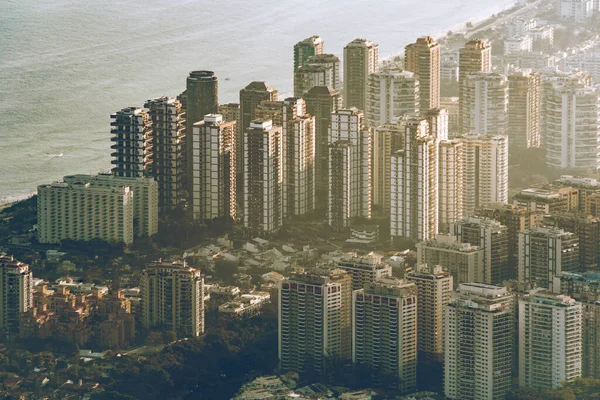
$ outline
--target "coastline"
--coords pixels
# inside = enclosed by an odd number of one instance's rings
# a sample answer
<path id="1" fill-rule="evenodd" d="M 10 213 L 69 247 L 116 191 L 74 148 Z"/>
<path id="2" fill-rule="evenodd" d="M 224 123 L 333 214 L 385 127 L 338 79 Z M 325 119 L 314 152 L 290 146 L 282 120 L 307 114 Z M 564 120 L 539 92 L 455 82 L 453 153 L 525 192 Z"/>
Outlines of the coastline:
<path id="1" fill-rule="evenodd" d="M 0 198 L 0 211 L 13 205 L 17 203 L 28 199 L 32 197 L 38 193 L 36 192 L 29 192 L 31 193 L 26 194 L 7 197 Z"/>

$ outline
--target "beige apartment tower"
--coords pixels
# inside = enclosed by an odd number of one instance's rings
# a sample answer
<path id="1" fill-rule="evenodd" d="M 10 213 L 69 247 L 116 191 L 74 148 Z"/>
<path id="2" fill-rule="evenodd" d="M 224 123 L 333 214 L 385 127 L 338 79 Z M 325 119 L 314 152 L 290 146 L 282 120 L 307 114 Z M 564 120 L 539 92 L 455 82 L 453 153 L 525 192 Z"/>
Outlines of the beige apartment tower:
<path id="1" fill-rule="evenodd" d="M 369 75 L 378 71 L 378 45 L 366 39 L 355 39 L 344 48 L 344 108 L 348 108 L 355 107 L 363 112 L 366 110 L 367 89 L 368 79 Z"/>
<path id="2" fill-rule="evenodd" d="M 441 50 L 439 45 L 431 36 L 426 37 L 418 38 L 416 42 L 410 44 L 405 47 L 405 69 L 414 73 L 419 81 L 420 85 L 420 111 L 423 113 L 430 109 L 440 108 L 440 87 L 441 81 L 440 77 L 441 71 Z"/>
<path id="3" fill-rule="evenodd" d="M 475 39 L 466 43 L 464 48 L 461 48 L 459 52 L 459 132 L 464 133 L 464 128 L 466 124 L 463 120 L 464 99 L 463 90 L 463 84 L 465 80 L 470 74 L 479 73 L 487 73 L 491 72 L 491 46 L 487 41 Z"/>
<path id="4" fill-rule="evenodd" d="M 407 118 L 402 118 L 397 121 L 379 126 L 374 130 L 373 151 L 373 204 L 379 208 L 381 215 L 389 215 L 390 207 L 391 164 L 391 156 L 395 153 L 403 148 L 403 140 L 405 133 Z"/>
<path id="5" fill-rule="evenodd" d="M 438 186 L 439 196 L 439 232 L 446 233 L 449 231 L 450 224 L 454 223 L 463 217 L 463 169 L 464 165 L 463 160 L 463 143 L 459 140 L 442 140 L 439 144 L 439 182 Z"/>
<path id="6" fill-rule="evenodd" d="M 494 73 L 473 73 L 466 76 L 461 84 L 461 116 L 460 120 L 462 124 L 460 132 L 467 133 L 503 135 L 507 134 L 508 110 L 508 81 L 506 77 L 502 75 Z"/>
<path id="7" fill-rule="evenodd" d="M 508 132 L 510 148 L 523 149 L 534 147 L 540 147 L 541 141 L 541 117 L 542 113 L 541 94 L 541 73 L 527 73 L 520 72 L 508 76 Z"/>
<path id="8" fill-rule="evenodd" d="M 372 128 L 376 128 L 381 125 L 394 122 L 396 119 L 405 115 L 413 115 L 417 113 L 419 109 L 420 83 L 413 72 L 394 70 L 388 69 L 373 73 L 368 76 L 365 118 L 367 126 Z"/>

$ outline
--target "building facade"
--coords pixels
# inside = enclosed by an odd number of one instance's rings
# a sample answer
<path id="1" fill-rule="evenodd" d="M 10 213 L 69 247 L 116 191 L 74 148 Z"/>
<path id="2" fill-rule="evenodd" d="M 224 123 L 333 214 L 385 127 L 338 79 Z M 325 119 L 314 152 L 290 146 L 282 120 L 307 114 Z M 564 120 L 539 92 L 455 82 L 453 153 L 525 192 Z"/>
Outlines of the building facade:
<path id="1" fill-rule="evenodd" d="M 441 47 L 431 36 L 418 38 L 415 43 L 408 44 L 405 48 L 405 69 L 416 74 L 420 84 L 420 112 L 423 113 L 430 109 L 440 108 L 441 62 Z"/>
<path id="2" fill-rule="evenodd" d="M 366 109 L 367 90 L 368 78 L 370 74 L 378 71 L 378 67 L 379 61 L 378 56 L 379 50 L 378 45 L 366 39 L 355 39 L 347 45 L 344 49 L 344 108 L 350 108 L 354 107 L 364 112 Z"/>
<path id="3" fill-rule="evenodd" d="M 509 139 L 510 146 L 518 149 L 522 149 L 534 147 L 540 147 L 541 141 L 541 114 L 542 110 L 541 97 L 541 73 L 531 73 L 527 74 L 520 72 L 508 76 L 508 126 L 507 132 Z"/>
<path id="4" fill-rule="evenodd" d="M 373 73 L 368 76 L 366 99 L 365 121 L 367 125 L 372 128 L 376 128 L 384 124 L 394 122 L 399 116 L 416 114 L 419 110 L 420 82 L 412 72 L 395 70 L 388 69 Z"/>
<path id="5" fill-rule="evenodd" d="M 111 139 L 113 152 L 111 154 L 113 168 L 112 172 L 115 176 L 136 178 L 145 176 L 148 174 L 146 157 L 147 153 L 146 143 L 150 130 L 150 122 L 147 113 L 143 110 L 137 107 L 127 107 L 111 115 Z"/>
<path id="6" fill-rule="evenodd" d="M 29 269 L 29 265 L 14 259 L 14 257 L 9 257 L 4 254 L 0 254 L 0 330 L 9 334 L 19 334 L 21 314 L 26 312 L 33 307 L 33 276 Z"/>
<path id="7" fill-rule="evenodd" d="M 460 99 L 461 103 L 461 119 L 462 123 L 461 132 L 466 133 L 470 133 L 500 135 L 506 135 L 507 131 L 508 113 L 508 81 L 505 76 L 494 73 L 473 73 L 466 76 L 462 82 L 461 87 Z"/>

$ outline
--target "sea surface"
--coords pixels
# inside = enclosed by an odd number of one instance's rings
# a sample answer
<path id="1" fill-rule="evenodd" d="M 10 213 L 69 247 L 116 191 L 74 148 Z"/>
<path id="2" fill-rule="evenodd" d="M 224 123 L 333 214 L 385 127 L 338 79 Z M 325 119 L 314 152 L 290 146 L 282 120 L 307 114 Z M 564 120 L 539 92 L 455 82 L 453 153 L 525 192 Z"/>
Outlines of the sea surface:
<path id="1" fill-rule="evenodd" d="M 313 34 L 319 34 L 325 41 L 325 52 L 342 56 L 344 45 L 358 36 L 379 43 L 380 59 L 402 52 L 405 45 L 419 36 L 429 34 L 438 36 L 469 21 L 480 20 L 505 8 L 509 2 L 504 0 L 218 0 L 0 0 L 0 203 L 35 192 L 37 185 L 55 181 L 68 174 L 97 172 L 110 169 L 110 114 L 126 106 L 142 106 L 145 100 L 164 95 L 175 96 L 184 90 L 187 72 L 198 69 L 214 70 L 219 78 L 220 103 L 237 101 L 239 90 L 254 80 L 266 80 L 285 95 L 292 92 L 293 44 Z"/>

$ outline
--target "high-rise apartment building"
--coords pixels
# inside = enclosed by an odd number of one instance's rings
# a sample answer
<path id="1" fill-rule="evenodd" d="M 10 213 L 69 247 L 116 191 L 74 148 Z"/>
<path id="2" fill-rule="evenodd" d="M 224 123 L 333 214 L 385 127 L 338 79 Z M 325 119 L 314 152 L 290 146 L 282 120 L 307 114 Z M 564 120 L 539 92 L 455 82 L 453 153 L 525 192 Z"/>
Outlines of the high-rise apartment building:
<path id="1" fill-rule="evenodd" d="M 438 235 L 433 239 L 417 243 L 417 263 L 424 263 L 430 265 L 441 265 L 444 271 L 450 272 L 453 277 L 454 289 L 463 283 L 478 282 L 482 282 L 484 275 L 484 250 L 478 246 L 474 246 L 468 243 L 462 243 L 456 240 L 455 236 L 445 235 Z"/>
<path id="2" fill-rule="evenodd" d="M 407 118 L 402 118 L 397 121 L 379 126 L 374 130 L 373 151 L 373 204 L 379 207 L 379 210 L 382 215 L 389 215 L 390 204 L 391 166 L 391 155 L 404 148 L 403 142 L 406 126 Z"/>
<path id="3" fill-rule="evenodd" d="M 405 47 L 405 69 L 414 73 L 417 77 L 420 83 L 420 111 L 423 113 L 430 109 L 440 108 L 441 60 L 441 47 L 431 36 L 418 38 L 415 43 L 411 43 Z"/>
<path id="4" fill-rule="evenodd" d="M 192 141 L 193 157 L 190 186 L 190 205 L 193 219 L 197 221 L 211 220 L 217 218 L 236 218 L 236 155 L 235 151 L 236 121 L 225 122 L 220 114 L 209 114 L 204 116 L 203 120 L 194 124 L 191 133 L 188 137 L 188 141 Z"/>
<path id="5" fill-rule="evenodd" d="M 579 191 L 571 187 L 546 187 L 540 188 L 536 187 L 521 190 L 518 194 L 513 197 L 513 204 L 542 215 L 547 214 L 552 214 L 558 212 L 565 212 L 576 211 L 579 200 Z"/>
<path id="6" fill-rule="evenodd" d="M 571 188 L 577 190 L 578 194 L 578 199 L 577 210 L 589 214 L 586 210 L 587 198 L 600 194 L 600 181 L 594 178 L 590 178 L 568 175 L 562 175 L 559 179 L 555 180 L 551 185 L 556 187 L 567 188 Z"/>
<path id="7" fill-rule="evenodd" d="M 416 390 L 417 342 L 417 291 L 414 283 L 394 278 L 384 278 L 375 282 L 365 284 L 365 288 L 353 292 L 352 310 L 353 314 L 353 334 L 352 359 L 354 363 L 367 365 L 375 372 L 375 381 L 379 377 L 382 370 L 389 370 L 397 379 L 399 392 L 410 392 Z"/>
<path id="8" fill-rule="evenodd" d="M 416 114 L 419 110 L 419 81 L 412 72 L 386 69 L 369 75 L 367 85 L 365 119 L 367 126 L 374 128 L 384 124 L 394 122 L 399 116 Z"/>
<path id="9" fill-rule="evenodd" d="M 522 149 L 533 147 L 540 147 L 541 141 L 541 115 L 542 111 L 541 94 L 541 73 L 532 73 L 526 74 L 522 72 L 518 72 L 508 76 L 508 127 L 507 131 L 510 146 L 515 148 Z"/>
<path id="10" fill-rule="evenodd" d="M 600 129 L 600 95 L 598 90 L 585 84 L 561 81 L 555 81 L 546 84 L 543 91 L 544 101 L 545 142 L 547 152 L 546 163 L 549 167 L 558 168 L 590 168 L 596 171 L 600 164 L 600 151 L 598 147 L 598 133 Z"/>
<path id="11" fill-rule="evenodd" d="M 339 110 L 331 114 L 331 125 L 329 131 L 329 145 L 335 144 L 338 141 L 347 141 L 352 145 L 351 160 L 351 174 L 355 176 L 352 180 L 352 185 L 348 188 L 353 201 L 349 204 L 350 214 L 350 218 L 358 217 L 371 218 L 372 194 L 372 131 L 364 125 L 364 114 L 355 108 Z M 330 159 L 330 175 L 335 173 L 336 164 Z"/>
<path id="12" fill-rule="evenodd" d="M 279 317 L 278 354 L 282 371 L 295 371 L 300 373 L 309 370 L 319 375 L 324 374 L 326 357 L 339 357 L 346 360 L 351 357 L 352 341 L 351 317 L 350 313 L 352 296 L 351 287 L 351 278 L 345 271 L 337 269 L 328 271 L 314 271 L 293 275 L 279 284 Z"/>
<path id="13" fill-rule="evenodd" d="M 459 134 L 460 130 L 459 117 L 460 112 L 459 105 L 459 97 L 442 97 L 441 100 L 441 108 L 446 110 L 448 114 L 448 126 L 450 137 L 455 137 Z"/>
<path id="14" fill-rule="evenodd" d="M 111 242 L 133 243 L 134 233 L 133 219 L 134 211 L 134 194 L 130 187 L 117 184 L 109 186 L 101 185 L 86 181 L 57 182 L 53 184 L 38 186 L 38 205 L 37 210 L 38 232 L 38 239 L 40 243 L 58 243 L 64 239 L 88 241 L 92 239 L 100 239 Z"/>
<path id="15" fill-rule="evenodd" d="M 390 265 L 383 263 L 379 263 L 372 259 L 357 257 L 353 257 L 349 259 L 336 262 L 337 267 L 348 272 L 352 279 L 352 290 L 358 290 L 364 288 L 365 284 L 374 282 L 386 277 L 392 277 L 392 270 Z"/>
<path id="16" fill-rule="evenodd" d="M 508 81 L 505 76 L 494 73 L 474 73 L 466 76 L 462 82 L 461 87 L 461 132 L 466 133 L 488 134 L 499 135 L 506 135 L 507 131 L 508 113 Z"/>
<path id="17" fill-rule="evenodd" d="M 438 143 L 435 137 L 430 135 L 429 124 L 426 119 L 418 118 L 411 118 L 406 122 L 405 133 L 403 142 L 404 148 L 391 155 L 390 212 L 391 218 L 390 233 L 392 238 L 399 237 L 409 238 L 417 241 L 426 240 L 435 236 L 438 232 Z"/>
<path id="18" fill-rule="evenodd" d="M 378 71 L 378 45 L 366 39 L 355 39 L 347 45 L 344 49 L 344 108 L 350 108 L 355 107 L 364 112 L 366 108 L 367 90 L 368 78 L 370 74 Z"/>
<path id="19" fill-rule="evenodd" d="M 463 217 L 463 156 L 463 143 L 459 140 L 454 139 L 452 140 L 442 140 L 439 144 L 439 177 L 438 190 L 439 200 L 438 204 L 439 212 L 439 231 L 443 233 L 448 232 L 450 225 Z"/>
<path id="20" fill-rule="evenodd" d="M 33 308 L 33 276 L 29 269 L 29 265 L 14 259 L 14 257 L 9 257 L 4 254 L 0 254 L 0 331 L 11 334 L 15 334 L 19 332 L 19 327 L 21 314 Z"/>
<path id="21" fill-rule="evenodd" d="M 224 122 L 230 122 L 234 121 L 238 122 L 240 118 L 240 103 L 228 103 L 226 104 L 219 105 L 218 110 L 218 114 L 222 115 Z"/>
<path id="22" fill-rule="evenodd" d="M 556 213 L 543 216 L 542 225 L 549 227 L 556 227 L 575 234 L 579 240 L 579 256 L 578 271 L 594 271 L 598 269 L 600 258 L 600 220 L 592 216 L 579 213 Z"/>
<path id="23" fill-rule="evenodd" d="M 447 140 L 449 137 L 449 120 L 448 111 L 444 109 L 438 108 L 433 109 L 429 109 L 421 114 L 427 119 L 430 129 L 430 133 L 438 142 L 442 140 Z"/>
<path id="24" fill-rule="evenodd" d="M 444 375 L 445 395 L 451 400 L 502 400 L 511 386 L 514 347 L 513 340 L 514 325 L 513 298 L 506 288 L 478 283 L 461 284 L 445 311 L 445 350 Z"/>
<path id="25" fill-rule="evenodd" d="M 352 218 L 358 216 L 358 208 L 360 207 L 361 199 L 359 188 L 360 174 L 359 166 L 357 161 L 359 149 L 350 140 L 338 140 L 329 146 L 329 173 L 328 206 L 327 215 L 329 225 L 336 231 L 344 231 L 349 229 Z"/>
<path id="26" fill-rule="evenodd" d="M 519 387 L 532 389 L 537 391 L 559 388 L 563 383 L 572 381 L 582 376 L 582 305 L 568 296 L 537 291 L 519 300 Z"/>
<path id="27" fill-rule="evenodd" d="M 303 97 L 306 102 L 306 112 L 315 118 L 315 182 L 317 197 L 324 198 L 328 194 L 329 171 L 329 127 L 331 123 L 331 114 L 341 108 L 342 104 L 342 98 L 340 93 L 331 88 L 322 86 L 313 88 Z M 318 209 L 322 202 L 318 202 L 317 207 Z"/>
<path id="28" fill-rule="evenodd" d="M 240 91 L 240 118 L 237 123 L 238 137 L 236 138 L 237 148 L 237 156 L 236 167 L 239 175 L 243 174 L 244 169 L 244 132 L 249 128 L 251 123 L 256 118 L 256 110 L 262 101 L 278 101 L 278 91 L 266 82 L 254 81 Z"/>
<path id="29" fill-rule="evenodd" d="M 333 89 L 337 91 L 341 91 L 340 60 L 337 56 L 330 54 L 319 54 L 308 58 L 305 63 L 294 72 L 294 94 L 297 98 L 302 96 L 315 86 L 325 86 Z"/>
<path id="30" fill-rule="evenodd" d="M 196 337 L 204 333 L 204 278 L 199 270 L 191 267 L 184 261 L 167 262 L 159 261 L 150 263 L 143 272 L 141 278 L 141 317 L 142 325 L 147 329 L 158 327 L 162 329 L 175 331 L 178 336 Z"/>
<path id="31" fill-rule="evenodd" d="M 341 60 L 336 56 L 332 54 L 316 54 L 311 56 L 306 60 L 306 64 L 313 65 L 321 65 L 326 67 L 330 72 L 331 76 L 326 80 L 329 82 L 327 86 L 332 88 L 339 92 L 343 90 L 342 84 L 341 73 Z"/>
<path id="32" fill-rule="evenodd" d="M 294 73 L 299 68 L 303 66 L 308 58 L 315 55 L 322 54 L 324 46 L 324 42 L 318 35 L 314 35 L 297 43 L 294 47 Z"/>
<path id="33" fill-rule="evenodd" d="M 536 283 L 538 288 L 545 288 L 554 291 L 554 277 L 564 272 L 573 272 L 578 270 L 579 264 L 579 240 L 574 234 L 555 227 L 534 227 L 519 233 L 519 254 L 518 277 L 520 283 Z"/>
<path id="34" fill-rule="evenodd" d="M 146 146 L 149 163 L 149 174 L 158 182 L 159 202 L 159 212 L 164 213 L 183 207 L 187 199 L 186 184 L 186 121 L 185 113 L 180 102 L 174 98 L 160 97 L 145 103 L 151 126 Z"/>
<path id="35" fill-rule="evenodd" d="M 493 203 L 508 203 L 508 142 L 505 136 L 479 135 L 466 135 L 461 138 L 463 149 L 463 215 L 472 215 L 477 208 Z"/>
<path id="36" fill-rule="evenodd" d="M 244 183 L 244 203 L 243 225 L 250 232 L 261 234 L 273 234 L 281 227 L 283 218 L 282 211 L 282 149 L 281 127 L 274 127 L 271 121 L 254 120 L 244 132 L 244 171 L 243 175 Z"/>
<path id="37" fill-rule="evenodd" d="M 508 269 L 507 274 L 509 279 L 515 279 L 517 276 L 518 262 L 518 253 L 519 233 L 538 225 L 540 222 L 540 215 L 536 212 L 512 204 L 494 203 L 480 208 L 475 211 L 475 215 L 494 220 L 507 227 L 508 233 Z"/>
<path id="38" fill-rule="evenodd" d="M 438 363 L 443 361 L 444 355 L 444 309 L 450 301 L 451 295 L 453 288 L 453 276 L 448 272 L 444 271 L 442 266 L 430 264 L 417 264 L 416 269 L 408 273 L 406 279 L 409 281 L 414 282 L 417 288 L 418 331 L 418 356 L 419 362 L 432 363 Z"/>
<path id="39" fill-rule="evenodd" d="M 491 72 L 491 46 L 487 41 L 475 39 L 466 43 L 464 48 L 460 48 L 459 55 L 459 119 L 458 123 L 460 132 L 464 133 L 464 128 L 467 123 L 463 119 L 465 105 L 464 103 L 465 99 L 463 95 L 463 84 L 469 74 L 483 73 L 487 73 Z"/>
<path id="40" fill-rule="evenodd" d="M 478 246 L 484 251 L 484 272 L 482 282 L 490 284 L 501 284 L 504 280 L 508 278 L 508 228 L 497 221 L 488 218 L 472 217 L 467 217 L 451 225 L 450 231 L 452 235 L 456 236 L 458 241 Z"/>
<path id="41" fill-rule="evenodd" d="M 111 115 L 111 139 L 113 152 L 111 154 L 113 167 L 111 172 L 116 176 L 137 178 L 147 176 L 146 161 L 147 150 L 146 143 L 150 129 L 150 122 L 145 111 L 137 107 L 127 107 Z"/>

